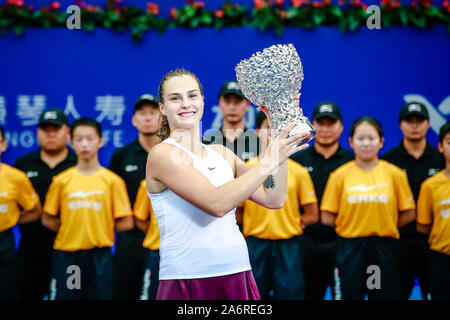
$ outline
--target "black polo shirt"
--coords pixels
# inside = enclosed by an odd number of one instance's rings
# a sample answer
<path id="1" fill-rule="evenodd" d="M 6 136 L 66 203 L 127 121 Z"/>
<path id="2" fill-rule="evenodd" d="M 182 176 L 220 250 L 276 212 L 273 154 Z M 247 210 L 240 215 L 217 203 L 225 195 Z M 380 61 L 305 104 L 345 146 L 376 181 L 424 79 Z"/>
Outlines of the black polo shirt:
<path id="1" fill-rule="evenodd" d="M 403 169 L 407 173 L 409 184 L 413 193 L 416 204 L 419 195 L 421 183 L 428 178 L 432 176 L 444 168 L 446 164 L 443 155 L 434 147 L 427 143 L 423 154 L 417 159 L 408 153 L 404 146 L 402 141 L 398 146 L 385 153 L 381 158 Z M 407 225 L 400 228 L 400 235 L 417 235 L 419 234 L 416 229 L 416 222 L 414 221 Z"/>
<path id="2" fill-rule="evenodd" d="M 299 163 L 306 168 L 309 172 L 315 188 L 315 190 L 319 205 L 321 201 L 328 178 L 331 172 L 347 162 L 354 159 L 353 153 L 339 146 L 338 150 L 329 158 L 325 159 L 321 154 L 317 152 L 314 145 L 291 156 L 291 158 Z M 326 241 L 336 239 L 337 237 L 334 228 L 323 224 L 320 221 L 313 225 L 308 226 L 305 230 L 305 234 L 306 234 L 318 240 Z"/>
<path id="3" fill-rule="evenodd" d="M 138 189 L 142 180 L 146 178 L 146 165 L 148 154 L 146 150 L 141 145 L 137 139 L 136 140 L 114 151 L 110 161 L 109 168 L 111 170 L 120 176 L 125 182 L 127 189 L 129 198 L 132 205 L 133 206 L 136 199 Z"/>
<path id="4" fill-rule="evenodd" d="M 77 161 L 76 154 L 69 150 L 67 157 L 54 168 L 50 168 L 41 158 L 40 154 L 41 150 L 37 150 L 21 157 L 16 160 L 14 166 L 20 170 L 26 173 L 32 184 L 39 196 L 42 206 L 44 203 L 46 194 L 54 176 L 71 167 L 76 165 Z M 54 240 L 56 233 L 43 226 L 40 221 L 36 221 L 19 225 L 21 236 L 19 247 L 19 251 L 25 254 L 44 256 L 50 256 Z"/>
<path id="5" fill-rule="evenodd" d="M 146 178 L 146 165 L 148 154 L 146 150 L 141 145 L 137 138 L 136 140 L 114 151 L 114 152 L 110 160 L 109 169 L 119 175 L 125 182 L 129 198 L 132 206 L 134 205 L 139 187 L 142 180 Z M 146 234 L 136 227 L 131 230 L 120 233 L 135 236 L 143 239 Z"/>
<path id="6" fill-rule="evenodd" d="M 216 130 L 211 134 L 202 138 L 202 142 L 207 145 L 210 144 L 221 144 L 234 152 L 241 160 L 246 161 L 258 155 L 259 153 L 259 139 L 253 129 L 244 128 L 244 130 L 234 142 L 227 140 L 223 133 L 221 127 L 220 130 Z"/>

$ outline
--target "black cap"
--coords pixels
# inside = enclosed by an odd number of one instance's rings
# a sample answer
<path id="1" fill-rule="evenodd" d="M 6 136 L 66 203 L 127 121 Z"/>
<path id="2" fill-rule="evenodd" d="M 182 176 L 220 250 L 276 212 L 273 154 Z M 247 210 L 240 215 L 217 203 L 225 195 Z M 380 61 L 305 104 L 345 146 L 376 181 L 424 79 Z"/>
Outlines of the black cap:
<path id="1" fill-rule="evenodd" d="M 428 111 L 426 107 L 423 103 L 419 102 L 413 102 L 415 101 L 411 102 L 405 103 L 401 109 L 399 116 L 399 121 L 403 120 L 408 117 L 412 115 L 418 115 L 428 120 L 429 120 L 429 115 Z"/>
<path id="2" fill-rule="evenodd" d="M 150 104 L 155 106 L 158 107 L 159 102 L 160 102 L 158 97 L 152 94 L 144 94 L 138 98 L 135 103 L 134 110 L 134 112 L 139 109 L 144 105 Z"/>
<path id="3" fill-rule="evenodd" d="M 49 124 L 53 124 L 59 126 L 65 125 L 69 125 L 69 122 L 67 117 L 61 109 L 55 108 L 49 108 L 51 109 L 44 110 L 40 116 L 38 124 L 38 126 L 40 126 L 47 123 Z"/>
<path id="4" fill-rule="evenodd" d="M 313 121 L 325 116 L 333 118 L 333 119 L 342 121 L 342 118 L 341 113 L 338 107 L 335 103 L 327 101 L 325 101 L 317 104 L 314 109 L 312 119 Z"/>
<path id="5" fill-rule="evenodd" d="M 229 94 L 233 94 L 238 96 L 242 98 L 246 98 L 245 97 L 240 89 L 237 81 L 233 80 L 232 80 L 224 83 L 221 88 L 219 93 L 219 97 L 225 95 Z"/>

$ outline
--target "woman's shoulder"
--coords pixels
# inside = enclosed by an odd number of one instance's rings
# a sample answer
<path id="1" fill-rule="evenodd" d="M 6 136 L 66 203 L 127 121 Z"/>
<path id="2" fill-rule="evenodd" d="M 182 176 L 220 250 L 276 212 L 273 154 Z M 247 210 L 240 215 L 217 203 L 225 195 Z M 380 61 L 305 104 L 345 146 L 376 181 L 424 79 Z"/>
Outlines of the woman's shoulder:
<path id="1" fill-rule="evenodd" d="M 175 145 L 163 142 L 153 147 L 150 151 L 148 157 L 148 162 L 155 165 L 158 164 L 176 163 L 180 163 L 180 160 L 186 160 L 189 162 L 191 161 L 191 157 L 189 156 L 187 152 L 180 148 L 177 148 Z"/>

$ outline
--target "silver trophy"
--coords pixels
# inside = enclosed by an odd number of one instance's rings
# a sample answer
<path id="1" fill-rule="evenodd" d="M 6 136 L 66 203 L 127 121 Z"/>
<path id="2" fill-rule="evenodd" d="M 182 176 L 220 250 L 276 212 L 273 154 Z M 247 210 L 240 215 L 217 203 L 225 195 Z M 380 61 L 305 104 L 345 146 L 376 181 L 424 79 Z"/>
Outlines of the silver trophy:
<path id="1" fill-rule="evenodd" d="M 295 123 L 296 125 L 289 134 L 289 137 L 304 131 L 309 131 L 309 136 L 302 140 L 299 145 L 305 144 L 316 136 L 316 130 L 304 115 L 298 105 L 296 97 L 301 87 L 302 82 L 304 78 L 303 69 L 299 56 L 295 48 L 291 43 L 287 45 L 275 45 L 254 54 L 248 59 L 242 60 L 235 68 L 237 81 L 242 92 L 249 101 L 258 106 L 262 106 L 266 107 L 273 124 L 275 135 L 277 135 L 290 123 Z"/>

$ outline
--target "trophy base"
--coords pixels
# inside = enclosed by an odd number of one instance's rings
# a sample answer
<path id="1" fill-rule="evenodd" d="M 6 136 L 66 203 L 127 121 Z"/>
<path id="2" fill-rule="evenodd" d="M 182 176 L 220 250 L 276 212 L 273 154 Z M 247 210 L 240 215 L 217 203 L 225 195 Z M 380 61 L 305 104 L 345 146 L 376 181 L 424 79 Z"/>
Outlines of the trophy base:
<path id="1" fill-rule="evenodd" d="M 317 132 L 316 130 L 308 120 L 305 121 L 307 122 L 302 122 L 296 125 L 289 133 L 288 137 L 290 137 L 305 131 L 309 132 L 309 135 L 304 138 L 295 146 L 297 147 L 307 143 L 311 140 L 316 136 Z"/>

